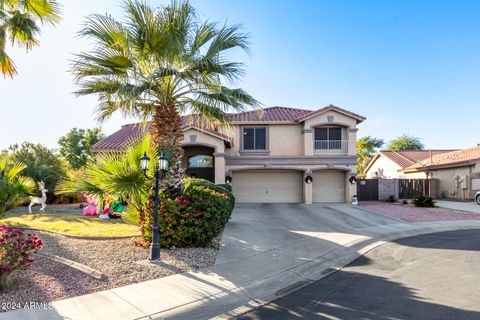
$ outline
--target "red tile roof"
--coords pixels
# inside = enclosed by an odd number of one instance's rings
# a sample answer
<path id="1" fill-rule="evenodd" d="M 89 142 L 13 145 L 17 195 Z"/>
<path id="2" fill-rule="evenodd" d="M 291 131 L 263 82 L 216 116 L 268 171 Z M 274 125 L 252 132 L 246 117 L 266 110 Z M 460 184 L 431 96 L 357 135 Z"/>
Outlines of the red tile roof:
<path id="1" fill-rule="evenodd" d="M 332 110 L 341 113 L 345 114 L 353 118 L 357 118 L 357 123 L 363 122 L 366 118 L 360 115 L 347 110 L 333 105 L 330 105 L 323 108 L 317 110 L 311 111 L 307 114 L 303 115 L 303 116 L 296 119 L 297 121 L 301 122 L 313 116 L 321 114 Z"/>
<path id="2" fill-rule="evenodd" d="M 124 150 L 144 136 L 147 131 L 149 131 L 149 123 L 134 123 L 124 125 L 117 131 L 111 135 L 100 141 L 91 148 L 91 152 L 108 151 L 115 151 Z M 201 123 L 198 119 L 192 118 L 182 117 L 182 125 L 183 129 L 193 127 L 205 132 L 216 136 L 226 141 L 230 141 L 228 137 L 213 129 L 211 125 L 205 123 Z"/>
<path id="3" fill-rule="evenodd" d="M 469 165 L 473 164 L 480 161 L 480 145 L 475 147 L 453 151 L 445 153 L 434 155 L 430 158 L 425 159 L 419 163 L 413 164 L 404 170 L 406 171 L 422 171 L 430 169 L 442 168 L 455 167 Z"/>
<path id="4" fill-rule="evenodd" d="M 107 151 L 119 151 L 127 149 L 130 145 L 136 141 L 140 140 L 142 136 L 144 136 L 148 129 L 148 125 L 137 123 L 135 124 L 131 124 L 123 125 L 119 130 L 100 141 L 90 148 L 92 152 Z"/>
<path id="5" fill-rule="evenodd" d="M 287 107 L 276 106 L 257 110 L 238 113 L 228 114 L 228 118 L 230 122 L 301 122 L 310 117 L 324 113 L 333 110 L 350 116 L 357 119 L 360 122 L 364 121 L 366 118 L 362 116 L 339 107 L 332 105 L 330 105 L 323 108 L 315 110 L 310 110 Z"/>
<path id="6" fill-rule="evenodd" d="M 405 168 L 426 159 L 430 157 L 430 154 L 435 155 L 441 154 L 453 151 L 454 150 L 401 150 L 397 151 L 383 150 L 379 152 L 403 168 Z"/>
<path id="7" fill-rule="evenodd" d="M 250 111 L 232 114 L 228 114 L 228 118 L 230 122 L 290 122 L 294 121 L 299 118 L 312 112 L 312 110 L 299 109 L 286 107 L 275 106 L 259 110 Z"/>
<path id="8" fill-rule="evenodd" d="M 317 110 L 310 110 L 276 106 L 258 110 L 227 114 L 228 121 L 233 123 L 244 122 L 301 122 L 309 117 L 332 110 L 349 115 L 357 119 L 357 123 L 366 119 L 359 115 L 332 105 L 328 106 Z M 119 130 L 96 144 L 90 149 L 94 152 L 105 151 L 115 151 L 122 150 L 129 146 L 132 141 L 136 141 L 141 136 L 147 132 L 146 126 L 138 123 L 125 125 Z M 194 127 L 203 131 L 216 136 L 228 142 L 230 138 L 220 133 L 210 125 L 202 122 L 200 117 L 192 117 L 182 116 L 182 122 L 183 128 Z"/>

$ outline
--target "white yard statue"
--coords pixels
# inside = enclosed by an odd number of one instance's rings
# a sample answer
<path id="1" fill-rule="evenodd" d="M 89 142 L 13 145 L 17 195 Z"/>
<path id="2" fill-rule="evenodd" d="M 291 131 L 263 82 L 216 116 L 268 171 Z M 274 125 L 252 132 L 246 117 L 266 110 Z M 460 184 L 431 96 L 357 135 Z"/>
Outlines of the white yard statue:
<path id="1" fill-rule="evenodd" d="M 39 204 L 43 207 L 40 208 L 40 211 L 44 212 L 44 210 L 46 207 L 46 201 L 47 199 L 46 194 L 48 191 L 49 190 L 45 189 L 45 185 L 43 181 L 39 182 L 37 182 L 37 185 L 40 190 L 42 193 L 42 197 L 30 197 L 31 202 L 30 203 L 28 209 L 29 207 L 29 213 L 32 213 L 31 209 L 33 205 L 38 204 Z"/>

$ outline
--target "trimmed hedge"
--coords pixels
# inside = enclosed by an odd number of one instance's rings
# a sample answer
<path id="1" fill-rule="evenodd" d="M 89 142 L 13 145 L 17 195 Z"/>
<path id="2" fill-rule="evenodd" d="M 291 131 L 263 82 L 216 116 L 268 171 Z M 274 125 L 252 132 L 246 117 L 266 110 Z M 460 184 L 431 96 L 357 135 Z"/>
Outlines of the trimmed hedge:
<path id="1" fill-rule="evenodd" d="M 235 199 L 229 190 L 205 180 L 192 178 L 185 178 L 183 181 L 184 187 L 181 195 L 173 199 L 163 197 L 160 202 L 159 207 L 159 239 L 161 246 L 168 247 L 176 246 L 179 247 L 188 247 L 205 246 L 209 244 L 215 236 L 220 235 L 229 219 L 235 203 Z M 150 197 L 147 211 L 141 225 L 142 234 L 145 246 L 150 243 L 152 238 L 153 212 L 153 199 Z"/>

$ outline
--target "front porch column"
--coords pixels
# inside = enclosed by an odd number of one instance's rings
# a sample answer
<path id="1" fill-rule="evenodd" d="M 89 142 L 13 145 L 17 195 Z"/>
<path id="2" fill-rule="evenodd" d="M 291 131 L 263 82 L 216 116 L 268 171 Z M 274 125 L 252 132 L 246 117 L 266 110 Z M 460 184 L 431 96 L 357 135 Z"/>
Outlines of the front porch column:
<path id="1" fill-rule="evenodd" d="M 303 182 L 303 193 L 304 203 L 307 204 L 312 204 L 313 200 L 313 183 L 308 184 L 306 183 L 305 182 L 305 178 L 310 175 L 311 176 L 312 175 L 312 171 L 308 170 L 304 172 L 303 179 L 302 184 Z"/>
<path id="2" fill-rule="evenodd" d="M 357 195 L 357 185 L 355 184 L 350 183 L 349 179 L 350 179 L 351 176 L 356 176 L 356 172 L 352 171 L 354 170 L 348 170 L 350 171 L 346 171 L 345 175 L 346 177 L 345 181 L 346 191 L 346 197 L 345 202 L 350 204 L 354 195 Z"/>
<path id="3" fill-rule="evenodd" d="M 214 158 L 215 176 L 215 184 L 224 184 L 225 182 L 225 154 L 223 153 L 213 153 Z"/>

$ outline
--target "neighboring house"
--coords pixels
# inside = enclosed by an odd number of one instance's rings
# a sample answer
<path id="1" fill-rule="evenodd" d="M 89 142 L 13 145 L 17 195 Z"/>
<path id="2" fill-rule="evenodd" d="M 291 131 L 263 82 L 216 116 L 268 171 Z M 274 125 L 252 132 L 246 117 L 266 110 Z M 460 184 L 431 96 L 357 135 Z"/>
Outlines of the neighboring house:
<path id="1" fill-rule="evenodd" d="M 439 192 L 441 197 L 460 199 L 474 199 L 475 192 L 480 190 L 480 146 L 439 154 L 427 158 L 419 163 L 413 164 L 402 171 L 408 176 L 416 174 L 428 174 L 430 178 L 439 179 Z"/>
<path id="2" fill-rule="evenodd" d="M 398 151 L 382 150 L 377 153 L 368 164 L 364 171 L 366 179 L 379 178 L 387 179 L 408 178 L 426 179 L 426 175 L 425 172 L 413 172 L 407 175 L 402 171 L 406 168 L 419 163 L 432 156 L 453 151 L 455 150 L 406 150 Z"/>
<path id="3" fill-rule="evenodd" d="M 302 202 L 306 203 L 319 202 L 347 202 L 356 192 L 356 186 L 349 182 L 350 177 L 356 175 L 357 152 L 356 147 L 356 139 L 357 125 L 365 120 L 365 117 L 335 106 L 331 105 L 315 111 L 283 107 L 272 107 L 257 111 L 228 114 L 230 129 L 215 129 L 209 126 L 196 125 L 194 120 L 190 125 L 183 116 L 183 137 L 182 147 L 185 151 L 183 164 L 188 175 L 205 178 L 218 183 L 225 183 L 227 176 L 232 182 L 232 188 L 238 202 Z M 124 125 L 120 130 L 93 146 L 91 150 L 95 152 L 112 151 L 120 151 L 145 133 L 145 127 L 138 124 Z M 308 176 L 314 179 L 310 184 L 305 182 Z"/>

